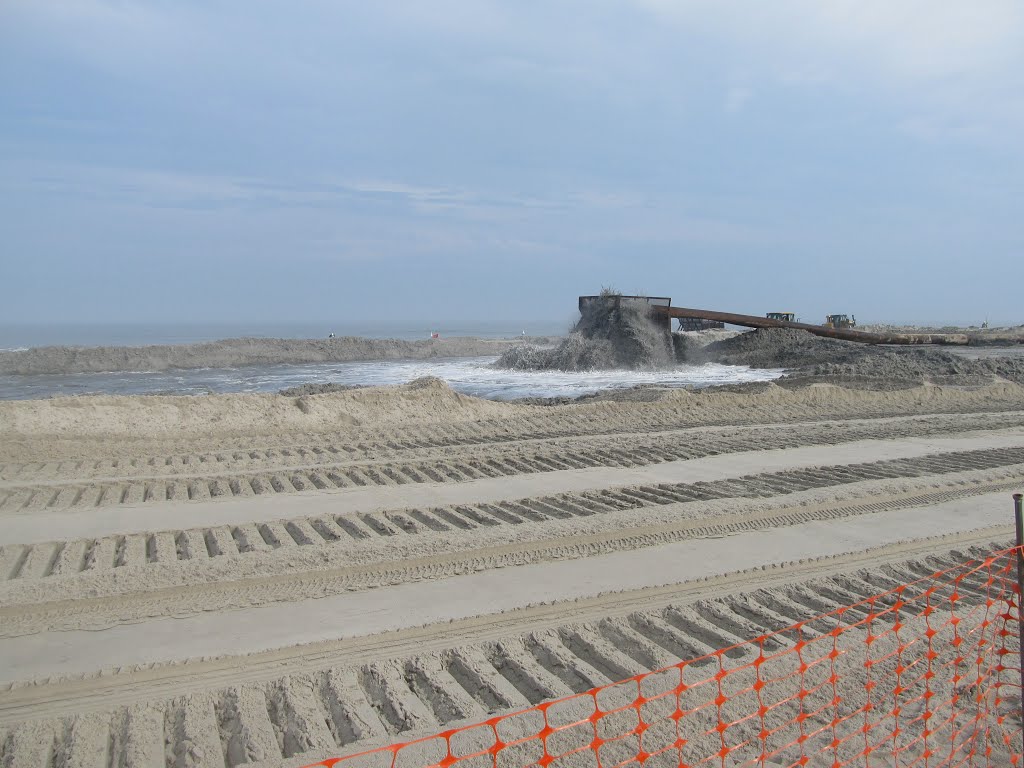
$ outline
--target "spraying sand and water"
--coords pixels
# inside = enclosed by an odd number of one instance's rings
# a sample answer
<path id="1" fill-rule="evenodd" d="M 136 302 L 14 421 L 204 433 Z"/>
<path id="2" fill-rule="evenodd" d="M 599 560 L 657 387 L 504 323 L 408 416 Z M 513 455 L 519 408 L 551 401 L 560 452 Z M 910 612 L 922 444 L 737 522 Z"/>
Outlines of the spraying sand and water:
<path id="1" fill-rule="evenodd" d="M 668 334 L 645 300 L 607 295 L 604 301 L 593 301 L 583 306 L 581 318 L 568 335 L 554 346 L 515 345 L 503 353 L 495 366 L 512 370 L 579 372 L 601 370 L 648 371 L 676 369 L 682 366 L 721 365 L 752 369 L 787 370 L 790 377 L 824 377 L 830 380 L 885 379 L 903 382 L 988 380 L 995 376 L 1024 384 L 1024 358 L 1004 356 L 976 359 L 941 348 L 876 346 L 816 336 L 804 330 L 769 328 L 740 333 L 710 332 L 713 342 L 700 343 L 701 334 Z"/>
<path id="2" fill-rule="evenodd" d="M 504 352 L 495 366 L 515 370 L 559 370 L 563 371 L 620 370 L 652 370 L 670 368 L 680 361 L 672 336 L 656 323 L 650 305 L 642 299 L 624 298 L 604 293 L 600 299 L 582 306 L 581 316 L 568 335 L 553 347 L 539 347 L 526 344 L 515 346 Z"/>

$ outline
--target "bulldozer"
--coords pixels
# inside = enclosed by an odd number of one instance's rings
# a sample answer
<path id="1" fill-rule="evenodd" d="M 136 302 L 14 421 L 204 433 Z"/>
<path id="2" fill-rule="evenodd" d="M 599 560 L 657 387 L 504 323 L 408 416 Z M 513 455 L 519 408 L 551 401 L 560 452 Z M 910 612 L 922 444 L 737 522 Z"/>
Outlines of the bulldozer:
<path id="1" fill-rule="evenodd" d="M 827 328 L 840 329 L 851 329 L 856 327 L 856 321 L 855 316 L 849 316 L 845 314 L 833 314 L 826 316 L 826 320 L 823 325 Z"/>
<path id="2" fill-rule="evenodd" d="M 796 316 L 794 312 L 770 312 L 766 314 L 766 318 L 769 319 L 791 322 L 795 322 Z"/>

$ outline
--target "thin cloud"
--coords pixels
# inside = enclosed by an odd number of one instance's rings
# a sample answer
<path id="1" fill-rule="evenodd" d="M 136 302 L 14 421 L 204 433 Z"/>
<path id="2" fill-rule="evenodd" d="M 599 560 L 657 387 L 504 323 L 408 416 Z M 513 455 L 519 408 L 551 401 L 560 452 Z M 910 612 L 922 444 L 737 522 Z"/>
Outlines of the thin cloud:
<path id="1" fill-rule="evenodd" d="M 888 75 L 913 79 L 941 77 L 955 74 L 984 75 L 1021 60 L 1024 37 L 1024 5 L 1014 0 L 991 0 L 970 4 L 955 0 L 835 0 L 823 3 L 816 0 L 781 0 L 768 4 L 753 4 L 736 0 L 690 0 L 636 0 L 637 6 L 683 27 L 713 29 L 716 33 L 779 54 L 786 63 L 809 55 L 837 60 L 844 58 L 868 69 L 876 67 Z"/>
<path id="2" fill-rule="evenodd" d="M 751 99 L 753 94 L 750 89 L 742 87 L 732 87 L 727 91 L 725 99 L 725 110 L 730 114 L 737 114 L 743 111 Z"/>

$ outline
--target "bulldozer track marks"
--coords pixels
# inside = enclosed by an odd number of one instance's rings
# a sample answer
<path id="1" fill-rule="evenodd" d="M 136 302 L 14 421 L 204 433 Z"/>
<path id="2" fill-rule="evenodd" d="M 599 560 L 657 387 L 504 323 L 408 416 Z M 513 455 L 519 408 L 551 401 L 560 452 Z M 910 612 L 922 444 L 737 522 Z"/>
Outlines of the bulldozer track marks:
<path id="1" fill-rule="evenodd" d="M 786 505 L 783 497 L 778 505 L 753 514 L 707 515 L 672 524 L 635 529 L 618 529 L 590 536 L 559 537 L 496 547 L 474 547 L 439 555 L 354 566 L 301 568 L 288 561 L 276 568 L 269 561 L 247 571 L 254 575 L 173 586 L 177 580 L 149 582 L 149 587 L 140 587 L 133 581 L 95 596 L 99 588 L 94 580 L 87 581 L 79 597 L 48 602 L 29 591 L 27 600 L 11 600 L 0 611 L 0 638 L 43 631 L 97 629 L 142 619 L 235 609 L 465 575 L 484 570 L 514 567 L 549 561 L 577 559 L 695 539 L 710 538 L 937 504 L 989 493 L 1017 490 L 1024 475 L 1023 467 L 1016 480 L 952 482 L 940 490 L 917 490 L 893 496 L 854 498 L 844 502 L 809 507 Z M 205 536 L 200 538 L 206 545 L 193 550 L 185 545 L 199 536 L 164 534 L 166 542 L 176 541 L 179 557 L 194 551 L 207 556 L 213 547 Z M 55 557 L 54 550 L 63 551 L 60 545 L 45 545 L 38 560 Z M 277 531 L 288 531 L 292 523 L 274 526 Z M 117 553 L 115 542 L 109 543 L 105 551 Z M 82 552 L 80 542 L 74 542 L 73 552 Z M 17 559 L 22 562 L 30 559 L 23 552 Z M 301 538 L 294 533 L 289 540 Z"/>
<path id="2" fill-rule="evenodd" d="M 380 447 L 364 446 L 364 459 L 339 461 L 350 454 L 334 446 L 284 448 L 148 458 L 8 464 L 0 472 L 0 514 L 189 501 L 331 491 L 361 487 L 432 483 L 457 483 L 488 478 L 587 468 L 627 468 L 739 452 L 814 445 L 831 445 L 863 439 L 888 439 L 946 434 L 959 429 L 1024 427 L 1024 413 L 951 415 L 843 423 L 841 431 L 829 423 L 748 427 L 729 430 L 673 430 L 625 435 L 608 433 L 586 438 L 531 437 L 525 440 L 470 440 L 450 446 L 429 446 L 426 441 L 398 443 L 391 441 Z"/>
<path id="3" fill-rule="evenodd" d="M 43 767 L 162 765 L 172 768 L 298 765 L 328 756 L 411 738 L 689 659 L 859 600 L 999 546 L 1007 526 L 897 542 L 899 527 L 868 540 L 888 543 L 868 550 L 782 563 L 811 545 L 766 554 L 768 565 L 681 583 L 605 594 L 585 587 L 578 598 L 544 605 L 525 580 L 516 599 L 479 608 L 493 613 L 386 632 L 310 643 L 304 627 L 274 635 L 307 645 L 280 647 L 257 633 L 247 656 L 234 639 L 129 654 L 132 659 L 167 658 L 157 663 L 94 669 L 124 658 L 111 642 L 220 621 L 231 633 L 231 611 L 364 590 L 379 591 L 332 601 L 350 611 L 377 599 L 386 607 L 407 584 L 487 571 L 558 560 L 580 559 L 689 540 L 792 527 L 938 504 L 1021 488 L 1024 481 L 1023 412 L 1018 391 L 996 388 L 952 396 L 923 389 L 909 397 L 813 389 L 806 393 L 675 395 L 655 401 L 505 408 L 505 418 L 454 414 L 411 426 L 305 434 L 301 432 L 115 440 L 109 437 L 29 439 L 0 445 L 0 517 L 30 532 L 0 547 L 0 641 L 31 657 L 37 637 L 54 649 L 79 637 L 57 633 L 118 627 L 90 642 L 93 662 L 46 663 L 8 671 L 0 692 L 0 765 Z M 799 460 L 706 462 L 707 476 L 747 475 L 695 482 L 660 482 L 695 474 L 641 468 L 716 455 L 935 436 L 944 441 L 930 449 L 925 441 L 887 453 L 911 458 L 827 464 L 874 456 L 867 448 L 801 452 Z M 604 468 L 617 470 L 510 482 L 501 478 Z M 317 494 L 328 501 L 268 504 L 256 499 Z M 985 598 L 976 581 L 964 579 L 961 598 L 969 605 Z M 348 489 L 405 486 L 404 490 L 351 494 Z M 215 501 L 241 499 L 224 513 L 212 514 Z M 54 528 L 32 530 L 36 513 Z M 184 655 L 214 652 L 225 656 L 185 659 Z M 431 491 L 429 485 L 467 484 L 489 482 Z M 441 605 L 435 615 L 465 615 Z M 75 534 L 56 527 L 75 519 Z M 807 634 L 829 629 L 810 621 Z"/>
<path id="4" fill-rule="evenodd" d="M 956 565 L 964 556 L 984 556 L 995 547 L 986 531 L 945 542 L 947 551 L 934 554 L 943 541 L 919 541 L 860 553 L 732 574 L 703 582 L 592 598 L 559 610 L 545 605 L 508 614 L 464 620 L 466 641 L 461 646 L 424 642 L 426 628 L 241 658 L 214 659 L 107 672 L 97 677 L 28 683 L 8 689 L 0 706 L 0 753 L 3 763 L 58 768 L 60 755 L 80 754 L 86 766 L 126 765 L 141 756 L 166 757 L 166 765 L 183 765 L 200 750 L 201 764 L 229 768 L 249 762 L 336 753 L 415 736 L 454 724 L 516 709 L 687 659 L 747 640 L 754 631 L 775 630 L 892 588 L 893 584 Z M 959 588 L 963 606 L 983 603 L 988 596 L 981 582 L 967 578 Z M 200 693 L 187 693 L 190 675 L 202 674 L 208 688 Z M 47 719 L 18 721 L 34 712 L 47 714 Z M 828 631 L 809 622 L 806 632 Z"/>
<path id="5" fill-rule="evenodd" d="M 197 528 L 28 545 L 16 544 L 0 547 L 0 581 L 61 578 L 83 573 L 94 575 L 123 568 L 208 562 L 224 557 L 256 557 L 305 547 L 341 545 L 356 546 L 369 539 L 413 536 L 563 520 L 638 508 L 730 498 L 763 499 L 802 491 L 846 485 L 862 481 L 940 476 L 972 471 L 1012 467 L 1024 464 L 1024 448 L 996 448 L 838 466 L 817 466 L 706 482 L 626 486 L 505 501 L 317 516 L 267 522 Z M 919 504 L 954 498 L 964 491 L 952 491 L 941 494 L 924 494 Z M 881 502 L 864 510 L 869 512 L 892 508 Z M 786 518 L 777 518 L 775 525 L 794 524 Z M 742 524 L 737 530 L 747 530 L 761 523 Z"/>

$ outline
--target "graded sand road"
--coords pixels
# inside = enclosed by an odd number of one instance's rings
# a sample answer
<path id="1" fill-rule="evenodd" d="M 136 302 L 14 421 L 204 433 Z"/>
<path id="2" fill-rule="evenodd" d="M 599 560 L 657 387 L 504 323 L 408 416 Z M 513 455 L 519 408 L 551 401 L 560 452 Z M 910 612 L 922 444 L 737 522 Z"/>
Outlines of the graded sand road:
<path id="1" fill-rule="evenodd" d="M 456 395 L 436 382 L 306 397 L 92 398 L 0 404 L 0 542 L 0 679 L 12 682 L 0 695 L 0 747 L 5 765 L 296 765 L 519 707 L 705 653 L 955 563 L 970 548 L 1008 540 L 1008 494 L 1024 486 L 1024 388 L 998 381 L 966 388 L 927 386 L 883 392 L 816 386 L 787 389 L 773 385 L 716 393 L 662 392 L 643 402 L 598 402 L 546 407 L 484 402 Z"/>

